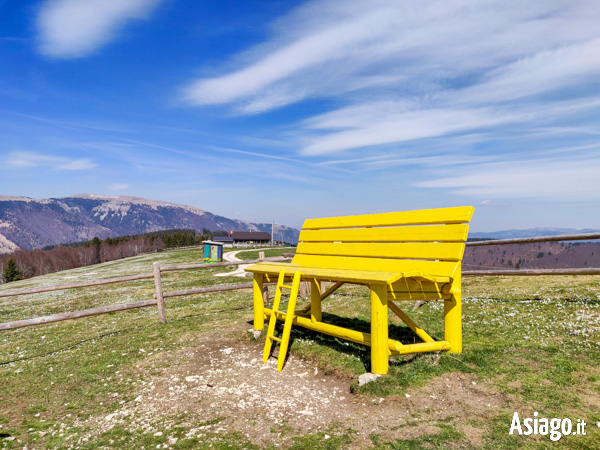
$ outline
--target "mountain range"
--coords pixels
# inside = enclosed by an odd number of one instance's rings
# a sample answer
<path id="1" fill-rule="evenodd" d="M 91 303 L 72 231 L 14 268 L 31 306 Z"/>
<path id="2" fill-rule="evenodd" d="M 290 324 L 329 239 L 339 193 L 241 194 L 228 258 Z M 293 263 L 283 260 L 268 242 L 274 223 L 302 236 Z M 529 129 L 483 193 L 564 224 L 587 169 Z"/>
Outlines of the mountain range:
<path id="1" fill-rule="evenodd" d="M 204 228 L 214 231 L 264 231 L 271 232 L 271 224 L 250 222 L 241 220 L 231 219 L 194 207 L 127 196 L 103 196 L 92 194 L 80 194 L 61 198 L 35 199 L 26 197 L 0 196 L 0 253 L 9 253 L 19 248 L 30 250 L 47 246 L 79 242 L 94 239 L 139 234 L 170 229 L 189 229 L 200 230 Z M 285 226 L 278 225 L 275 231 L 276 238 L 293 243 L 297 242 L 299 230 Z"/>
<path id="2" fill-rule="evenodd" d="M 9 253 L 19 248 L 30 250 L 47 246 L 65 244 L 90 240 L 97 236 L 102 239 L 109 237 L 133 235 L 171 229 L 189 229 L 200 230 L 204 228 L 214 231 L 264 231 L 271 232 L 271 224 L 250 222 L 223 217 L 195 207 L 128 196 L 104 196 L 92 194 L 80 194 L 61 198 L 35 199 L 26 197 L 0 196 L 0 254 Z M 599 230 L 539 227 L 522 230 L 510 230 L 490 232 L 469 232 L 469 239 L 503 239 L 597 232 Z M 292 243 L 298 242 L 299 230 L 279 224 L 275 230 L 276 238 Z"/>
<path id="3" fill-rule="evenodd" d="M 469 239 L 502 239 L 523 238 L 547 236 L 552 236 L 576 234 L 596 233 L 600 232 L 600 230 L 594 229 L 579 229 L 565 228 L 543 227 L 535 227 L 537 228 L 523 229 L 514 229 L 501 231 L 487 232 L 469 232 Z"/>

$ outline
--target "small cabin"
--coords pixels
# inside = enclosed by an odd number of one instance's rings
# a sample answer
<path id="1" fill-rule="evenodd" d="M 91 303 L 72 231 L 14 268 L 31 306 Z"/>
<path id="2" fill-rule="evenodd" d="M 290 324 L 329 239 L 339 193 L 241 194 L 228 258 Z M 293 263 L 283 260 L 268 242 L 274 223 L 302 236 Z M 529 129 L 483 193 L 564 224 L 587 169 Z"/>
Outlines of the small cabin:
<path id="1" fill-rule="evenodd" d="M 223 242 L 209 241 L 203 241 L 204 249 L 204 258 L 205 262 L 223 262 Z"/>

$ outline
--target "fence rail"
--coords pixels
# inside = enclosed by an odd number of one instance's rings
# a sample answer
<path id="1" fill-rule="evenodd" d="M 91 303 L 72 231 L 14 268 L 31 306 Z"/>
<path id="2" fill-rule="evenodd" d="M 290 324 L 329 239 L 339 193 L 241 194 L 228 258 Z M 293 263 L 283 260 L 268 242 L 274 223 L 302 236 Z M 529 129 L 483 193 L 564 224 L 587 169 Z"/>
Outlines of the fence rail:
<path id="1" fill-rule="evenodd" d="M 492 240 L 473 241 L 469 241 L 464 244 L 467 246 L 475 246 L 498 245 L 516 244 L 529 243 L 546 242 L 569 241 L 576 241 L 600 239 L 600 233 L 591 233 L 587 234 L 579 234 L 563 235 L 539 237 Z"/>
<path id="2" fill-rule="evenodd" d="M 600 275 L 600 268 L 562 268 L 560 269 L 511 269 L 479 270 L 463 271 L 462 275 L 466 277 L 475 276 L 526 276 L 549 275 Z M 466 242 L 465 245 L 469 247 L 480 246 L 499 245 L 522 244 L 544 242 L 575 241 L 582 241 L 600 239 L 600 233 L 591 233 L 587 234 L 576 234 L 538 237 L 495 240 L 473 241 Z"/>
<path id="3" fill-rule="evenodd" d="M 253 283 L 209 287 L 167 292 L 163 292 L 162 287 L 161 273 L 171 271 L 197 269 L 228 266 L 236 266 L 266 261 L 289 261 L 290 257 L 270 257 L 256 260 L 215 263 L 209 263 L 169 266 L 160 267 L 159 263 L 153 263 L 153 272 L 122 277 L 94 281 L 28 289 L 20 289 L 0 292 L 0 297 L 7 297 L 55 291 L 125 282 L 153 278 L 155 282 L 155 290 L 154 299 L 131 303 L 119 304 L 90 309 L 10 322 L 0 323 L 0 331 L 20 328 L 57 322 L 113 312 L 146 307 L 157 305 L 159 321 L 163 323 L 167 320 L 164 307 L 164 298 L 241 289 L 249 289 L 253 287 Z"/>
<path id="4" fill-rule="evenodd" d="M 37 288 L 25 289 L 19 289 L 4 291 L 0 292 L 0 298 L 7 297 L 30 294 L 54 291 L 93 286 L 117 283 L 131 281 L 154 278 L 156 274 L 153 272 L 134 275 L 86 282 L 52 286 L 45 286 Z M 185 265 L 165 266 L 160 268 L 160 272 L 206 268 L 251 264 L 264 261 L 286 261 L 291 258 L 286 257 L 272 257 L 257 260 L 224 262 L 220 263 L 205 263 Z"/>

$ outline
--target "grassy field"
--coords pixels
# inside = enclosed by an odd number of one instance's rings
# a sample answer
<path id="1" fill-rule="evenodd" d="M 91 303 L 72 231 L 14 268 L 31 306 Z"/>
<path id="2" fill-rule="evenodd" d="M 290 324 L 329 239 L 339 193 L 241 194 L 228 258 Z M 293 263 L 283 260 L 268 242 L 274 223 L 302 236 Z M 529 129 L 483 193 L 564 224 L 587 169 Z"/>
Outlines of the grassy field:
<path id="1" fill-rule="evenodd" d="M 426 448 L 600 448 L 600 276 L 559 276 L 555 277 L 483 277 L 463 280 L 463 355 L 433 354 L 392 358 L 389 375 L 359 388 L 356 377 L 369 370 L 369 349 L 296 327 L 292 332 L 291 356 L 282 374 L 298 372 L 294 389 L 318 372 L 324 378 L 312 380 L 346 391 L 339 398 L 351 403 L 356 421 L 325 420 L 318 426 L 299 426 L 292 413 L 274 422 L 264 439 L 255 438 L 251 431 L 241 433 L 243 420 L 259 425 L 268 411 L 256 407 L 242 418 L 201 402 L 186 405 L 176 414 L 159 408 L 141 418 L 140 398 L 165 403 L 184 402 L 187 396 L 179 387 L 193 362 L 200 375 L 206 363 L 195 361 L 212 342 L 223 340 L 229 347 L 210 350 L 217 355 L 242 354 L 228 369 L 241 370 L 254 353 L 259 360 L 264 336 L 257 341 L 247 332 L 252 316 L 250 290 L 167 299 L 167 324 L 158 324 L 156 309 L 152 307 L 0 333 L 0 447 L 5 448 L 240 448 Z M 153 281 L 142 281 L 0 299 L 0 322 L 153 298 Z M 153 261 L 168 265 L 203 261 L 200 250 L 183 250 L 132 258 L 40 277 L 0 286 L 0 290 L 91 280 L 151 271 Z M 323 303 L 324 321 L 360 330 L 369 331 L 368 293 L 364 287 L 348 286 L 339 290 Z M 521 417 L 569 418 L 576 426 L 578 418 L 586 421 L 586 435 L 563 436 L 556 444 L 546 436 L 510 436 L 509 431 L 514 412 Z M 240 283 L 240 278 L 212 276 L 234 268 L 207 269 L 164 273 L 163 288 L 167 290 Z M 402 305 L 415 321 L 437 338 L 442 338 L 441 303 L 431 302 L 411 313 L 412 303 Z M 391 316 L 390 335 L 408 344 L 413 338 L 396 318 Z M 247 260 L 257 256 L 250 251 L 238 255 Z M 144 397 L 151 391 L 165 396 Z M 268 256 L 275 256 L 279 250 L 268 251 Z M 326 394 L 324 387 L 317 394 Z"/>
<path id="2" fill-rule="evenodd" d="M 237 258 L 244 260 L 255 260 L 259 258 L 259 252 L 263 252 L 265 255 L 265 257 L 276 257 L 281 256 L 285 254 L 295 253 L 295 248 L 285 247 L 280 248 L 275 248 L 263 250 L 259 249 L 255 249 L 243 251 L 237 254 Z"/>

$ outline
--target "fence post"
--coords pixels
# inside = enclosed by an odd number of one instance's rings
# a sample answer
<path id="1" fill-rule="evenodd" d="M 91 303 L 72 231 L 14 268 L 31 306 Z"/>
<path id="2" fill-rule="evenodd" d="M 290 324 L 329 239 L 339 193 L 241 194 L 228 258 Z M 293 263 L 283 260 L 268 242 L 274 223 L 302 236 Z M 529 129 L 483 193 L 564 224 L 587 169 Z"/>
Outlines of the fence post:
<path id="1" fill-rule="evenodd" d="M 264 285 L 263 288 L 263 301 L 266 305 L 268 303 L 269 299 L 269 295 L 268 286 Z M 264 251 L 259 251 L 258 255 L 258 259 L 261 260 L 265 258 L 265 254 Z"/>
<path id="2" fill-rule="evenodd" d="M 300 295 L 302 298 L 306 298 L 307 297 L 310 290 L 310 286 L 309 282 L 305 281 L 302 281 L 300 285 Z"/>
<path id="3" fill-rule="evenodd" d="M 158 262 L 153 262 L 153 269 L 155 285 L 155 295 L 157 304 L 159 320 L 160 323 L 166 323 L 166 317 L 164 305 L 164 301 L 162 288 L 160 267 Z"/>

